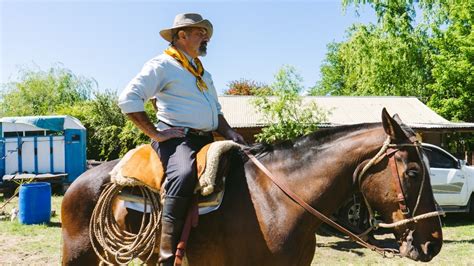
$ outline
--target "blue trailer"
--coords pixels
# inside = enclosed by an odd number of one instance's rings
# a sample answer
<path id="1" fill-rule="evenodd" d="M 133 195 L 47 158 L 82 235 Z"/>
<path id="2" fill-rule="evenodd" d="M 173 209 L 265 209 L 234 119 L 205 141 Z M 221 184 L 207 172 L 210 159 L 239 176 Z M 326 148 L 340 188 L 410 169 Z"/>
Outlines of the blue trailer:
<path id="1" fill-rule="evenodd" d="M 0 118 L 0 185 L 13 179 L 46 179 L 49 177 L 61 177 L 61 181 L 67 185 L 71 183 L 81 174 L 86 170 L 86 129 L 78 119 L 70 116 L 30 116 L 26 117 L 6 117 Z"/>

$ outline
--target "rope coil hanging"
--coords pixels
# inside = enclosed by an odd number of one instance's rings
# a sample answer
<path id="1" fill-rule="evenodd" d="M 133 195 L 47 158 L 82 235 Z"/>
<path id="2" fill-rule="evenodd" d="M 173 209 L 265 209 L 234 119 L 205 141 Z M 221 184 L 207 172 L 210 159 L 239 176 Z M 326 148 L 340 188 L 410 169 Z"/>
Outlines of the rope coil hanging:
<path id="1" fill-rule="evenodd" d="M 145 213 L 142 218 L 140 228 L 137 235 L 124 230 L 120 229 L 118 224 L 113 214 L 112 208 L 114 200 L 124 187 L 109 182 L 105 187 L 100 196 L 92 214 L 89 226 L 89 235 L 94 251 L 100 259 L 102 263 L 109 265 L 122 264 L 129 264 L 133 259 L 146 257 L 145 263 L 148 261 L 154 252 L 154 247 L 159 245 L 161 210 L 158 195 L 148 188 L 143 186 L 139 186 L 141 194 L 144 199 L 145 211 L 150 204 L 151 212 L 147 223 Z M 99 252 L 99 245 L 103 252 Z"/>

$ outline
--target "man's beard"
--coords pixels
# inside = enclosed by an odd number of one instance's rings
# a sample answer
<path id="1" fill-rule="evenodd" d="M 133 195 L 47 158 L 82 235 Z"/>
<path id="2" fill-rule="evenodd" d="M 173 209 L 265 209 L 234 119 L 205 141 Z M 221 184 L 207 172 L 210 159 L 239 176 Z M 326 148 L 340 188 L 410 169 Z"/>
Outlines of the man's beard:
<path id="1" fill-rule="evenodd" d="M 199 55 L 202 56 L 206 56 L 207 52 L 207 42 L 202 42 L 199 48 Z"/>

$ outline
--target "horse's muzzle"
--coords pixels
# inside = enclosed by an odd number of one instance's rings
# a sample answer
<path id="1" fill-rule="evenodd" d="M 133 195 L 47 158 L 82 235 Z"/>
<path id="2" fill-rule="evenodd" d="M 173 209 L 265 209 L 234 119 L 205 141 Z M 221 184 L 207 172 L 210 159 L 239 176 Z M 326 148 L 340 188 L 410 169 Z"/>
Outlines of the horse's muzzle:
<path id="1" fill-rule="evenodd" d="M 411 259 L 417 261 L 428 262 L 432 260 L 441 250 L 442 242 L 436 241 L 427 241 L 423 244 L 415 245 L 410 240 L 409 236 L 406 241 L 402 242 L 400 249 L 400 255 Z"/>

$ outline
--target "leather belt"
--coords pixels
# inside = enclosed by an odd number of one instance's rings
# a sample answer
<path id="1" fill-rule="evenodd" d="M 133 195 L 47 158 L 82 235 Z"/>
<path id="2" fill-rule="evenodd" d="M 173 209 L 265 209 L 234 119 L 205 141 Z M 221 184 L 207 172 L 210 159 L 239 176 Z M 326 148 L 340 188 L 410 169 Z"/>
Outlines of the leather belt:
<path id="1" fill-rule="evenodd" d="M 204 137 L 208 137 L 212 136 L 212 132 L 208 131 L 203 131 L 191 128 L 184 128 L 185 135 L 188 136 L 195 136 Z"/>
<path id="2" fill-rule="evenodd" d="M 212 131 L 204 131 L 192 128 L 184 127 L 184 132 L 186 136 L 194 136 L 205 137 L 209 137 L 213 136 L 212 133 Z M 159 123 L 162 123 L 170 127 L 176 127 L 162 121 L 159 121 Z"/>

